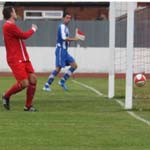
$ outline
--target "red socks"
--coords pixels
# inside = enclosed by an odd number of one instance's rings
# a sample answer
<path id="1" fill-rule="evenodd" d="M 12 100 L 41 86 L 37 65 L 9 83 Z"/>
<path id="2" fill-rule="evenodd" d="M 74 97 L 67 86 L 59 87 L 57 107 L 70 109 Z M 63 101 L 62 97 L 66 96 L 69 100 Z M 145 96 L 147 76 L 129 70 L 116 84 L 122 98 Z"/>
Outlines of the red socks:
<path id="1" fill-rule="evenodd" d="M 36 84 L 31 84 L 31 82 L 27 88 L 27 92 L 26 93 L 27 97 L 26 102 L 26 107 L 31 107 L 32 105 L 33 98 L 36 90 Z M 9 98 L 10 98 L 10 96 L 19 92 L 23 90 L 24 89 L 21 84 L 22 83 L 18 83 L 14 84 L 5 94 L 4 97 Z"/>
<path id="2" fill-rule="evenodd" d="M 27 96 L 26 103 L 26 107 L 31 107 L 32 105 L 33 98 L 36 90 L 36 84 L 33 84 L 31 82 L 27 88 L 27 94 L 26 92 Z"/>
<path id="3" fill-rule="evenodd" d="M 17 93 L 24 89 L 21 84 L 22 83 L 18 83 L 14 84 L 5 94 L 4 97 L 8 98 L 12 95 Z"/>

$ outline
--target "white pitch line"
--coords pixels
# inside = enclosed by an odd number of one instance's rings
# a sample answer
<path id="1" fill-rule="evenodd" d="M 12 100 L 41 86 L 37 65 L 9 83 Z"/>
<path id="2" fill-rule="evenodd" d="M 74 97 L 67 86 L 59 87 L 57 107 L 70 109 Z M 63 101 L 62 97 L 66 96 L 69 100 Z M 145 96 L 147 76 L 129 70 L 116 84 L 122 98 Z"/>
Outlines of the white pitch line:
<path id="1" fill-rule="evenodd" d="M 89 89 L 97 94 L 97 95 L 102 96 L 104 95 L 102 93 L 98 91 L 94 88 L 82 83 L 75 80 L 72 80 L 73 82 L 82 86 L 88 89 Z"/>
<path id="2" fill-rule="evenodd" d="M 73 82 L 77 84 L 90 90 L 94 92 L 95 93 L 100 96 L 106 97 L 108 97 L 94 88 L 90 86 L 88 86 L 88 85 L 75 80 L 72 80 Z M 147 120 L 135 114 L 134 112 L 130 111 L 126 111 L 129 115 L 138 120 L 142 122 L 143 122 L 149 126 L 150 126 L 150 121 Z M 124 104 L 121 100 L 115 99 L 115 100 L 120 106 L 124 108 Z"/>

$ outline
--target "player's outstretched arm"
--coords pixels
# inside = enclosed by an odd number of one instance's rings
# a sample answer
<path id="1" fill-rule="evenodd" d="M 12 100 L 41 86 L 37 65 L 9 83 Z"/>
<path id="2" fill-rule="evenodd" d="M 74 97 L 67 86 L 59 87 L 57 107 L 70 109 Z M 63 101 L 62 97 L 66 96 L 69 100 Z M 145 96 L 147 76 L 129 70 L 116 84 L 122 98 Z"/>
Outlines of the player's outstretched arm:
<path id="1" fill-rule="evenodd" d="M 14 24 L 15 25 L 11 26 L 10 30 L 8 31 L 12 33 L 11 34 L 20 39 L 26 39 L 30 37 L 33 33 L 37 31 L 37 29 L 38 29 L 36 25 L 33 24 L 31 28 L 32 29 L 27 30 L 29 31 L 24 32 L 20 29 Z"/>
<path id="2" fill-rule="evenodd" d="M 77 41 L 80 40 L 76 37 L 70 38 L 72 37 L 68 37 L 64 40 L 71 42 L 73 41 Z"/>

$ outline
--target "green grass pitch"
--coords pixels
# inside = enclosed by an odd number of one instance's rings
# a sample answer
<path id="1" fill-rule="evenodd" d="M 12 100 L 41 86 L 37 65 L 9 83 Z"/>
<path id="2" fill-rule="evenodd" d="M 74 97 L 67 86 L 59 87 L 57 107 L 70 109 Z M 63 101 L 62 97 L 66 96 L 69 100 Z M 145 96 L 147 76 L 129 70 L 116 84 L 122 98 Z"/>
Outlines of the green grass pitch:
<path id="1" fill-rule="evenodd" d="M 36 92 L 34 105 L 40 111 L 36 112 L 24 112 L 23 109 L 25 98 L 25 91 L 13 96 L 11 100 L 11 111 L 5 111 L 1 104 L 0 113 L 0 150 L 150 150 L 150 126 L 147 125 L 133 118 L 113 100 L 109 100 L 105 97 L 99 96 L 93 92 L 74 83 L 71 78 L 68 82 L 69 92 L 64 92 L 57 83 L 58 79 L 56 80 L 52 86 L 52 92 L 48 93 L 42 91 L 42 87 L 47 78 L 43 77 L 39 77 L 38 80 L 37 92 Z M 75 80 L 86 84 L 93 87 L 99 91 L 105 94 L 107 93 L 107 79 L 81 78 L 76 78 Z M 1 94 L 16 81 L 10 77 L 0 77 L 0 94 Z M 150 120 L 150 111 L 134 112 L 146 119 Z"/>

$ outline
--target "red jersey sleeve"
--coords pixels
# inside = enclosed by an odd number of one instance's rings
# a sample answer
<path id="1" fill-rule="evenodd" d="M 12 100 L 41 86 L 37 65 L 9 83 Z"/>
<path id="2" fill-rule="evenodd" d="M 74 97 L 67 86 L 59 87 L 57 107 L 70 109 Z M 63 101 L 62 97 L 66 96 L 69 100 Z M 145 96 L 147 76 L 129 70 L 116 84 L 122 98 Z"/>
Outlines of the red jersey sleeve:
<path id="1" fill-rule="evenodd" d="M 9 27 L 9 32 L 14 36 L 17 38 L 22 39 L 26 39 L 30 37 L 34 32 L 33 29 L 27 30 L 29 31 L 24 32 L 20 29 L 14 24 L 12 24 L 10 29 Z"/>

